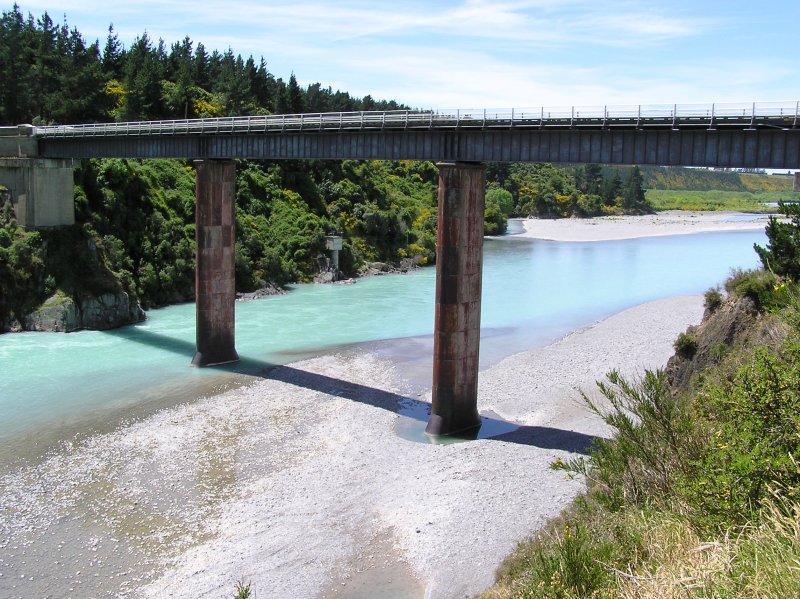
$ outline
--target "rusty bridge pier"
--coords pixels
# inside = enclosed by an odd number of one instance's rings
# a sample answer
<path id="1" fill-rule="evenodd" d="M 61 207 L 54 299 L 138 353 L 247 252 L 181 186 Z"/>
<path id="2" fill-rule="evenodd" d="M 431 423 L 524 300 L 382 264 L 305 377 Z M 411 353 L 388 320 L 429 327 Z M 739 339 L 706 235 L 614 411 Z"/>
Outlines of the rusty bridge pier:
<path id="1" fill-rule="evenodd" d="M 196 340 L 197 351 L 192 361 L 193 366 L 210 366 L 238 361 L 239 357 L 235 348 L 235 165 L 233 160 L 200 160 L 195 162 L 197 178 L 196 183 Z"/>
<path id="2" fill-rule="evenodd" d="M 431 436 L 446 435 L 479 429 L 481 422 L 477 407 L 484 221 L 485 183 L 485 165 L 478 163 L 448 162 L 439 164 L 437 259 L 432 400 L 431 414 L 425 432 Z"/>

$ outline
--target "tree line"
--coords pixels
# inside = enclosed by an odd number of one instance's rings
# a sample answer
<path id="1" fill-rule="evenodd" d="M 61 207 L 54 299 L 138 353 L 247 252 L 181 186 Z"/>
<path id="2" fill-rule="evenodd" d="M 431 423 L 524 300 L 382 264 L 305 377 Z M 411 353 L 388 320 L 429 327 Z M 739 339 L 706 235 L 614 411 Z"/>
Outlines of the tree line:
<path id="1" fill-rule="evenodd" d="M 66 20 L 56 24 L 46 11 L 39 19 L 30 14 L 26 18 L 15 3 L 11 11 L 3 12 L 0 22 L 0 121 L 6 124 L 47 124 L 188 118 L 332 111 L 389 110 L 405 108 L 394 101 L 376 101 L 369 95 L 359 98 L 316 82 L 301 89 L 293 73 L 287 82 L 269 72 L 264 58 L 244 57 L 230 50 L 209 52 L 202 43 L 195 43 L 187 37 L 168 46 L 163 40 L 154 41 L 145 33 L 135 39 L 129 48 L 124 47 L 111 24 L 104 45 L 98 40 L 88 43 L 76 28 L 70 27 Z"/>
<path id="2" fill-rule="evenodd" d="M 589 217 L 608 215 L 653 213 L 653 209 L 645 197 L 643 174 L 638 166 L 628 169 L 605 167 L 595 164 L 557 168 L 550 164 L 510 163 L 493 163 L 487 167 L 487 205 L 505 206 L 508 214 L 544 218 Z"/>

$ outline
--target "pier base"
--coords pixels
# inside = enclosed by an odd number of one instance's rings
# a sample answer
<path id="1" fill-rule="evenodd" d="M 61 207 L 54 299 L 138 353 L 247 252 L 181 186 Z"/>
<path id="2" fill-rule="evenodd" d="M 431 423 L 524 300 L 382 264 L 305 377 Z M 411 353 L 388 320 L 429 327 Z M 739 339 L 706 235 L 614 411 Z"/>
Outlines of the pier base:
<path id="1" fill-rule="evenodd" d="M 485 197 L 485 168 L 483 164 L 463 163 L 439 163 L 437 263 L 432 400 L 431 414 L 425 432 L 430 435 L 448 435 L 479 428 L 481 422 L 477 407 L 482 275 L 483 218 Z"/>
<path id="2" fill-rule="evenodd" d="M 193 366 L 209 366 L 239 361 L 235 345 L 235 162 L 226 160 L 204 160 L 195 162 L 197 174 L 196 189 L 196 339 L 197 351 L 192 361 Z"/>

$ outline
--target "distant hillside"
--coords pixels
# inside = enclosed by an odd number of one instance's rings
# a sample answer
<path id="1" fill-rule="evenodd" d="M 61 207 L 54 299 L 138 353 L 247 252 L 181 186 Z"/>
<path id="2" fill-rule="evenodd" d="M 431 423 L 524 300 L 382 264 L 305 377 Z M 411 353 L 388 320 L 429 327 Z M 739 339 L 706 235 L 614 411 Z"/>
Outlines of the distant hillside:
<path id="1" fill-rule="evenodd" d="M 643 186 L 647 189 L 674 190 L 711 191 L 768 192 L 792 191 L 792 178 L 787 176 L 736 172 L 732 171 L 712 170 L 693 168 L 640 166 L 644 181 Z"/>

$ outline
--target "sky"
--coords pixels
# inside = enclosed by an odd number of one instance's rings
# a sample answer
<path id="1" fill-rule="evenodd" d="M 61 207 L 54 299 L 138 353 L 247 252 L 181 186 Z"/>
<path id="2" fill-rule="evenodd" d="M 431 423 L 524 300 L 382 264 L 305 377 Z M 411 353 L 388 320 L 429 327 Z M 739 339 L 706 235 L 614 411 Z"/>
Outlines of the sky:
<path id="1" fill-rule="evenodd" d="M 302 86 L 317 82 L 359 97 L 369 94 L 376 99 L 393 99 L 415 108 L 513 108 L 728 102 L 741 103 L 800 100 L 800 30 L 800 0 L 774 0 L 768 3 L 709 0 L 680 1 L 670 0 L 499 0 L 388 1 L 380 0 L 216 0 L 17 0 L 22 12 L 38 17 L 46 11 L 56 23 L 65 18 L 89 42 L 99 39 L 102 47 L 111 23 L 126 48 L 145 31 L 153 39 L 163 39 L 168 47 L 187 36 L 211 50 L 264 58 L 270 72 L 286 81 L 293 72 Z"/>

